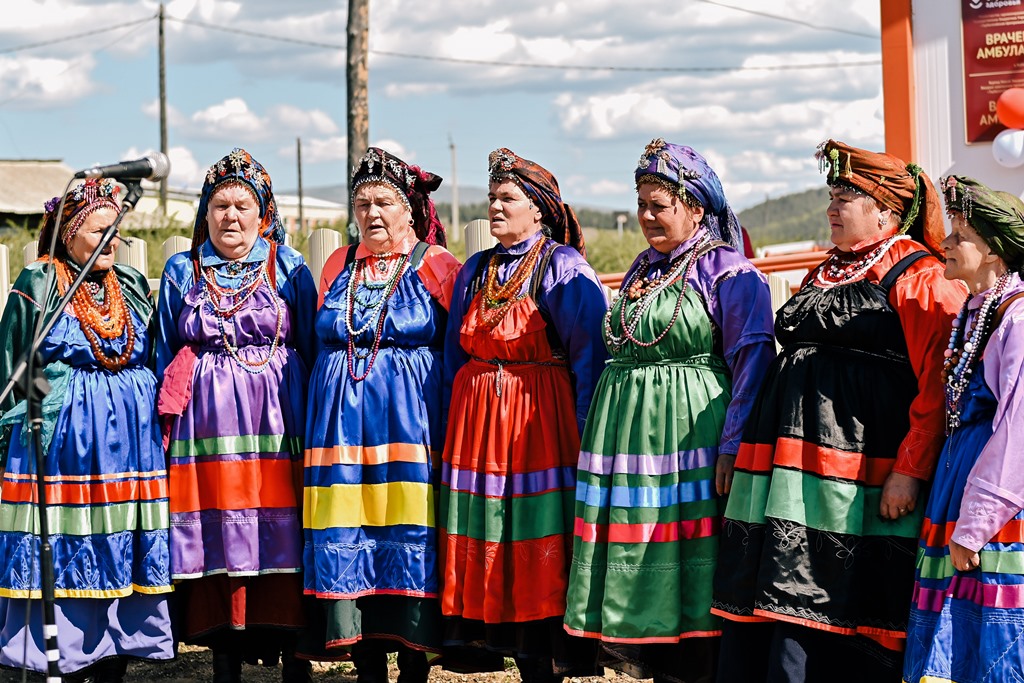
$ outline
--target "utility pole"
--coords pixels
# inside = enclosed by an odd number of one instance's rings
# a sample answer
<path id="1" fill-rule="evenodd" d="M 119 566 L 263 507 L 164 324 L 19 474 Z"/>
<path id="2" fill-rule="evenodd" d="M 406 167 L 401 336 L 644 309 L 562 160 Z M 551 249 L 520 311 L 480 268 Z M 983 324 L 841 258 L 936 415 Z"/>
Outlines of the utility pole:
<path id="1" fill-rule="evenodd" d="M 457 173 L 457 156 L 455 143 L 449 133 L 449 142 L 451 154 L 451 174 L 452 178 L 451 201 L 451 224 L 452 226 L 450 236 L 453 241 L 459 241 L 461 236 L 460 233 L 461 230 L 459 212 L 459 199 Z"/>
<path id="2" fill-rule="evenodd" d="M 159 7 L 158 18 L 158 52 L 159 92 L 160 144 L 160 150 L 164 155 L 168 154 L 167 108 L 166 83 L 165 37 L 164 22 L 164 6 L 162 2 Z M 167 218 L 167 179 L 163 178 L 160 182 L 159 191 L 159 205 L 161 217 Z"/>
<path id="3" fill-rule="evenodd" d="M 302 157 L 301 138 L 297 138 L 297 170 L 298 204 L 298 227 L 297 234 L 306 234 L 306 227 L 304 222 L 303 201 L 302 163 Z"/>
<path id="4" fill-rule="evenodd" d="M 348 0 L 347 48 L 347 122 L 348 162 L 346 183 L 350 186 L 352 175 L 368 145 L 368 32 L 369 28 L 368 7 L 369 0 Z M 349 243 L 358 243 L 358 233 L 351 215 L 351 206 L 349 206 Z"/>

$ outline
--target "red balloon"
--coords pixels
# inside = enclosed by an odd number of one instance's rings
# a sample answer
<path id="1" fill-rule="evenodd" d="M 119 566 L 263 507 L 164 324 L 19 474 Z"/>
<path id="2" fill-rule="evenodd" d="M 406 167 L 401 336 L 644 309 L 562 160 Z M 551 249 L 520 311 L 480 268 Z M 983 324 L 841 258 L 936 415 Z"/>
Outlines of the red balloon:
<path id="1" fill-rule="evenodd" d="M 996 111 L 999 121 L 1004 125 L 1012 129 L 1024 129 L 1024 88 L 1018 87 L 1006 89 L 999 97 L 996 104 Z"/>

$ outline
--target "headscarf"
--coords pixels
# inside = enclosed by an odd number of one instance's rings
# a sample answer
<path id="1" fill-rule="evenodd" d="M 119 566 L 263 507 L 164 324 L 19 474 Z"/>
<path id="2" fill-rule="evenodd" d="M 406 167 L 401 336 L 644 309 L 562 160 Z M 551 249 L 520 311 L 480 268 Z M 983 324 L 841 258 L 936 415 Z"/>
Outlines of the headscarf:
<path id="1" fill-rule="evenodd" d="M 892 154 L 871 152 L 829 139 L 819 145 L 816 155 L 820 171 L 828 170 L 827 181 L 829 185 L 847 185 L 870 196 L 885 208 L 891 210 L 901 218 L 900 232 L 908 234 L 915 240 L 923 244 L 936 256 L 943 259 L 943 252 L 940 245 L 945 233 L 938 195 L 930 179 L 918 165 L 907 163 Z"/>
<path id="2" fill-rule="evenodd" d="M 948 212 L 959 211 L 988 245 L 1012 270 L 1020 271 L 1024 263 L 1024 202 L 1018 197 L 1010 193 L 992 189 L 971 177 L 950 175 L 943 180 L 941 185 Z"/>
<path id="3" fill-rule="evenodd" d="M 506 148 L 500 148 L 491 152 L 488 157 L 489 179 L 491 183 L 511 180 L 521 187 L 534 204 L 540 209 L 543 223 L 551 229 L 551 237 L 557 242 L 573 247 L 585 257 L 586 253 L 583 233 L 577 218 L 571 207 L 562 201 L 557 180 L 549 171 L 534 162 L 518 156 Z"/>
<path id="4" fill-rule="evenodd" d="M 61 214 L 59 239 L 65 247 L 69 245 L 88 216 L 97 210 L 104 208 L 111 208 L 117 213 L 120 209 L 116 199 L 120 189 L 111 179 L 87 179 L 84 183 L 73 188 L 67 193 Z M 57 196 L 47 201 L 44 205 L 45 212 L 38 240 L 37 256 L 41 258 L 48 255 L 52 234 L 57 222 L 57 211 L 60 205 L 61 197 Z"/>
<path id="5" fill-rule="evenodd" d="M 634 174 L 637 187 L 646 182 L 654 182 L 666 185 L 666 188 L 685 201 L 688 194 L 703 207 L 705 212 L 701 224 L 706 227 L 712 237 L 723 240 L 739 252 L 743 253 L 742 237 L 740 225 L 725 196 L 720 179 L 704 157 L 690 147 L 667 142 L 661 138 L 655 138 L 647 145 L 638 163 Z"/>
<path id="6" fill-rule="evenodd" d="M 192 259 L 198 261 L 199 248 L 208 238 L 207 214 L 210 199 L 217 188 L 227 182 L 240 182 L 252 190 L 259 204 L 260 210 L 260 235 L 277 244 L 284 244 L 285 230 L 274 199 L 271 177 L 264 167 L 246 151 L 240 148 L 234 148 L 231 152 L 209 168 L 205 179 L 196 214 L 192 240 Z"/>
<path id="7" fill-rule="evenodd" d="M 396 190 L 409 209 L 412 215 L 414 232 L 419 240 L 444 247 L 447 243 L 445 230 L 437 214 L 435 205 L 428 195 L 441 185 L 442 178 L 417 166 L 408 164 L 399 158 L 380 148 L 369 147 L 353 173 L 350 183 L 350 207 L 354 203 L 355 193 L 360 186 L 367 183 L 385 183 Z"/>

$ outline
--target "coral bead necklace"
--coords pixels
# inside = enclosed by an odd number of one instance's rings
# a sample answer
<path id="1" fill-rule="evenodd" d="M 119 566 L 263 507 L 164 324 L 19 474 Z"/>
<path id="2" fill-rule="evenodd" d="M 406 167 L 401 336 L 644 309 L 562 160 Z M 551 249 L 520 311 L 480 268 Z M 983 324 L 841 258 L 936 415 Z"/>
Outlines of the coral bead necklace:
<path id="1" fill-rule="evenodd" d="M 97 361 L 110 372 L 116 372 L 126 366 L 132 354 L 136 337 L 131 315 L 115 271 L 109 270 L 103 278 L 103 301 L 98 303 L 99 285 L 79 287 L 71 301 L 72 309 Z M 74 279 L 66 263 L 60 259 L 55 262 L 59 291 L 62 295 L 67 291 Z M 112 340 L 120 337 L 127 332 L 124 349 L 115 356 L 109 356 L 103 351 L 100 339 Z"/>
<path id="2" fill-rule="evenodd" d="M 521 291 L 526 282 L 533 274 L 548 240 L 542 238 L 537 241 L 524 256 L 504 285 L 499 285 L 497 281 L 499 255 L 496 250 L 491 256 L 487 266 L 487 276 L 481 291 L 480 303 L 476 313 L 477 325 L 488 330 L 493 329 L 502 319 L 515 303 L 525 298 L 526 292 Z"/>

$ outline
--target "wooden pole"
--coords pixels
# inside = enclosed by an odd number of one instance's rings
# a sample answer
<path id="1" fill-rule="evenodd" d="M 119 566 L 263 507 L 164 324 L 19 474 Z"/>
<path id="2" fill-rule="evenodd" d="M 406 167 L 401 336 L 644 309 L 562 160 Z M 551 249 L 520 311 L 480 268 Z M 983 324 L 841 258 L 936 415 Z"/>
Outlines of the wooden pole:
<path id="1" fill-rule="evenodd" d="M 160 137 L 160 150 L 164 155 L 168 155 L 167 106 L 166 82 L 165 36 L 164 23 L 164 6 L 162 2 L 159 7 L 158 20 L 158 47 L 159 97 Z M 167 179 L 163 178 L 160 182 L 159 191 L 159 204 L 161 217 L 167 217 Z"/>
<path id="2" fill-rule="evenodd" d="M 306 234 L 306 227 L 304 222 L 303 201 L 302 161 L 301 138 L 297 138 L 296 142 L 297 146 L 297 171 L 298 205 L 298 228 L 296 232 L 299 234 Z"/>
<path id="3" fill-rule="evenodd" d="M 457 170 L 457 160 L 456 147 L 453 139 L 449 136 L 450 149 L 451 153 L 452 184 L 451 189 L 451 229 L 449 237 L 452 241 L 459 241 L 461 230 L 459 211 L 459 200 Z"/>
<path id="4" fill-rule="evenodd" d="M 368 4 L 369 0 L 349 0 L 347 34 L 347 118 L 348 162 L 346 184 L 350 183 L 352 175 L 368 146 Z M 358 243 L 358 231 L 352 229 L 354 225 L 349 206 L 349 243 Z"/>

